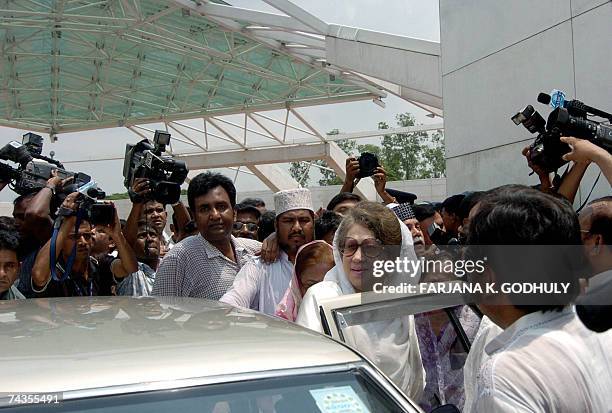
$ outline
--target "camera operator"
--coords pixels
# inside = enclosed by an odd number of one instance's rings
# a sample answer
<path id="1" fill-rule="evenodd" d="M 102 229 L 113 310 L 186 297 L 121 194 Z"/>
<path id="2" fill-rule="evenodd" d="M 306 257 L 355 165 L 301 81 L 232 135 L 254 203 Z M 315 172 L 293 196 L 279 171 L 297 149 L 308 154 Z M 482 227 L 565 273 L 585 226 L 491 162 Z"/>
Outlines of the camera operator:
<path id="1" fill-rule="evenodd" d="M 590 161 L 594 162 L 600 169 L 610 184 L 612 186 L 612 154 L 600 147 L 586 140 L 572 137 L 560 137 L 561 141 L 569 145 L 572 150 L 563 156 L 563 160 L 570 161 L 587 163 Z"/>
<path id="2" fill-rule="evenodd" d="M 32 277 L 31 281 L 33 290 L 38 296 L 47 297 L 89 296 L 99 295 L 99 282 L 102 277 L 96 260 L 90 256 L 92 244 L 92 224 L 86 219 L 77 220 L 77 214 L 79 210 L 82 194 L 76 192 L 68 195 L 62 204 L 62 210 L 71 214 L 62 218 L 55 242 L 54 260 L 56 260 L 55 267 L 52 272 L 51 258 L 53 237 L 47 241 L 37 254 L 31 273 Z M 115 210 L 115 218 L 113 223 L 108 227 L 126 271 L 134 272 L 137 268 L 135 257 L 121 232 L 121 226 Z M 75 227 L 78 221 L 80 226 Z"/>
<path id="3" fill-rule="evenodd" d="M 157 231 L 161 238 L 162 244 L 162 256 L 174 245 L 169 236 L 166 240 L 164 231 L 167 221 L 167 213 L 165 205 L 155 200 L 147 199 L 151 192 L 150 183 L 148 179 L 144 178 L 136 178 L 131 189 L 137 196 L 137 201 L 132 201 L 132 208 L 128 217 L 124 232 L 125 237 L 129 245 L 134 247 L 137 237 L 138 227 L 138 223 L 142 218 Z M 191 220 L 190 214 L 184 204 L 180 200 L 172 206 L 176 220 L 176 227 L 184 229 Z"/>
<path id="4" fill-rule="evenodd" d="M 352 193 L 355 187 L 360 180 L 360 171 L 359 160 L 353 156 L 349 156 L 346 160 L 346 176 L 342 187 L 340 193 Z M 395 198 L 388 193 L 385 188 L 387 177 L 386 172 L 382 166 L 379 166 L 374 169 L 374 174 L 371 176 L 374 181 L 376 191 L 381 198 L 384 204 L 396 202 Z"/>
<path id="5" fill-rule="evenodd" d="M 20 237 L 18 257 L 22 263 L 19 278 L 19 289 L 27 298 L 32 298 L 36 295 L 32 289 L 31 274 L 30 270 L 34 264 L 39 249 L 48 241 L 51 236 L 53 224 L 53 212 L 57 207 L 55 194 L 63 189 L 64 185 L 68 184 L 73 178 L 62 179 L 57 176 L 57 171 L 53 170 L 51 178 L 47 182 L 45 187 L 35 192 L 20 196 L 14 200 L 13 216 L 15 220 L 15 225 Z"/>
<path id="6" fill-rule="evenodd" d="M 19 232 L 22 240 L 20 248 L 20 258 L 23 259 L 42 246 L 51 236 L 53 221 L 52 213 L 55 194 L 62 190 L 63 186 L 70 182 L 73 178 L 68 178 L 63 180 L 57 176 L 57 172 L 53 170 L 52 177 L 47 181 L 46 186 L 36 192 L 26 195 L 22 195 L 14 200 L 14 206 L 13 215 L 17 229 Z"/>

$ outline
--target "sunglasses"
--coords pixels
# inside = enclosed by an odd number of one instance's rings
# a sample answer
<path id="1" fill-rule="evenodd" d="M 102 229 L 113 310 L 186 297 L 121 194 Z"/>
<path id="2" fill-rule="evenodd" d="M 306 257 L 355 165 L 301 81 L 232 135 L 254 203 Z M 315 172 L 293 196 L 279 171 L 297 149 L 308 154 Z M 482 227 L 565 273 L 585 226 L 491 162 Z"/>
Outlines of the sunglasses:
<path id="1" fill-rule="evenodd" d="M 237 221 L 233 223 L 233 230 L 238 231 L 242 230 L 243 227 L 246 226 L 247 230 L 251 232 L 255 231 L 258 229 L 258 225 L 254 223 L 245 223 L 238 221 Z"/>
<path id="2" fill-rule="evenodd" d="M 360 242 L 354 239 L 350 238 L 346 238 L 345 242 L 340 251 L 344 257 L 352 257 L 360 247 L 362 252 L 366 257 L 372 258 L 376 258 L 381 254 L 383 250 L 383 246 L 381 241 L 377 239 L 373 238 L 368 238 Z"/>

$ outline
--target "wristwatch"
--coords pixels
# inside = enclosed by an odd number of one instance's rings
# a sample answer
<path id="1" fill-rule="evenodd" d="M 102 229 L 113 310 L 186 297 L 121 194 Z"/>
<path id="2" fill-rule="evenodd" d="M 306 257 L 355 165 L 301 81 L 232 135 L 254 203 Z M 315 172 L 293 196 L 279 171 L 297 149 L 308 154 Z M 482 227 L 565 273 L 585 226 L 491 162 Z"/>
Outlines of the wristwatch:
<path id="1" fill-rule="evenodd" d="M 45 188 L 47 188 L 51 190 L 52 194 L 52 196 L 55 196 L 56 194 L 56 188 L 54 186 L 46 185 Z"/>

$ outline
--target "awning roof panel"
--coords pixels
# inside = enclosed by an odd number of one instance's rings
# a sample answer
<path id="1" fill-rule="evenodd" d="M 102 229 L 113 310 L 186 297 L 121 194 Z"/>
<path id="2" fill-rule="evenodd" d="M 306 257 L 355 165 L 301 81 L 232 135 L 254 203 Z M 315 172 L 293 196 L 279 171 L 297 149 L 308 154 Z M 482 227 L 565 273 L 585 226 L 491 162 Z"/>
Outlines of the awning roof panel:
<path id="1" fill-rule="evenodd" d="M 223 28 L 204 16 L 180 7 L 177 3 L 159 0 L 55 1 L 39 2 L 25 1 L 5 2 L 0 14 L 1 70 L 0 124 L 51 133 L 65 132 L 150 122 L 282 107 L 293 102 L 305 105 L 373 97 L 370 92 L 338 76 L 332 77 L 314 60 L 301 60 L 283 50 L 245 36 L 238 31 Z"/>

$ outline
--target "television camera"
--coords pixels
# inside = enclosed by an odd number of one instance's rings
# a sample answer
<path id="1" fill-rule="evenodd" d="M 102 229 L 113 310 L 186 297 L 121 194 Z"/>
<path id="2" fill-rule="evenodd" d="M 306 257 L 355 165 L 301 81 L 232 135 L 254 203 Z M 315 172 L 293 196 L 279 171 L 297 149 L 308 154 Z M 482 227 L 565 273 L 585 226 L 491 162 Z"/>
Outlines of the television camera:
<path id="1" fill-rule="evenodd" d="M 124 184 L 128 191 L 132 202 L 142 202 L 150 200 L 155 200 L 163 204 L 175 204 L 179 200 L 181 192 L 181 185 L 187 177 L 188 170 L 184 162 L 163 154 L 166 150 L 166 146 L 169 145 L 171 136 L 168 132 L 156 130 L 154 135 L 153 144 L 146 138 L 134 145 L 127 143 L 123 168 Z M 136 178 L 145 178 L 149 180 L 150 192 L 145 198 L 135 193 L 131 189 Z"/>
<path id="2" fill-rule="evenodd" d="M 589 115 L 600 117 L 612 122 L 612 114 L 603 111 L 586 105 L 578 100 L 566 100 L 563 91 L 553 90 L 550 95 L 543 93 L 538 94 L 538 102 L 551 105 L 554 109 L 549 115 L 547 122 L 530 104 L 511 118 L 516 125 L 522 124 L 529 132 L 538 134 L 529 148 L 529 153 L 531 161 L 548 172 L 553 172 L 566 163 L 561 157 L 572 150 L 568 145 L 560 141 L 560 136 L 571 136 L 589 141 L 603 148 L 612 153 L 612 126 L 589 119 Z"/>

